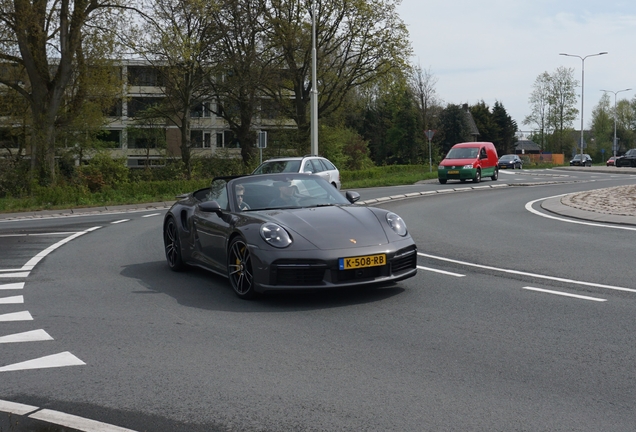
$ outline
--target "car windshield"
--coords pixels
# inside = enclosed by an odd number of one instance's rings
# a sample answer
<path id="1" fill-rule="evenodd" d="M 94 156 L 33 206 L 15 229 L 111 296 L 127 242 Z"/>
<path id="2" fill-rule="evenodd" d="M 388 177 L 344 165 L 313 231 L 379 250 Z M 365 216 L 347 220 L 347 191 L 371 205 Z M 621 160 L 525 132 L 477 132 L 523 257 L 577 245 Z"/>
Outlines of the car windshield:
<path id="1" fill-rule="evenodd" d="M 452 148 L 449 152 L 446 158 L 449 159 L 461 159 L 476 158 L 479 153 L 479 147 L 462 147 L 460 148 Z"/>
<path id="2" fill-rule="evenodd" d="M 503 155 L 502 157 L 501 155 L 500 161 L 504 161 L 513 160 L 515 156 L 513 155 Z"/>
<path id="3" fill-rule="evenodd" d="M 337 205 L 350 205 L 349 201 L 332 185 L 317 175 L 292 174 L 288 175 L 279 174 L 271 175 L 256 175 L 242 177 L 233 181 L 232 186 L 235 196 L 237 188 L 243 193 L 242 200 L 248 211 L 289 208 L 315 207 Z"/>
<path id="4" fill-rule="evenodd" d="M 256 169 L 252 174 L 268 174 L 272 173 L 295 172 L 299 172 L 301 160 L 275 160 L 273 161 L 267 161 L 263 163 L 258 167 Z"/>

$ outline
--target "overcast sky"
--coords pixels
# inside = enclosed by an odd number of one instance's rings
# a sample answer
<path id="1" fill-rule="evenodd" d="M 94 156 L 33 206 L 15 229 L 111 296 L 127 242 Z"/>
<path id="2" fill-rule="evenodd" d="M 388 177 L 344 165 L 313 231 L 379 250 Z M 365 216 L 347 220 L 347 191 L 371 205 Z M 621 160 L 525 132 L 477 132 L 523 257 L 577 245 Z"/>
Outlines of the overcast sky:
<path id="1" fill-rule="evenodd" d="M 582 62 L 580 58 L 560 56 L 559 52 L 582 56 L 607 51 L 607 55 L 587 58 L 584 62 L 584 114 L 585 128 L 589 127 L 592 110 L 602 95 L 601 89 L 616 91 L 628 88 L 636 89 L 636 1 L 564 0 L 557 1 L 533 0 L 403 0 L 398 12 L 408 27 L 414 52 L 412 62 L 430 70 L 437 79 L 436 91 L 444 103 L 475 104 L 482 100 L 492 108 L 495 101 L 501 102 L 522 131 L 531 130 L 530 126 L 523 125 L 523 120 L 530 112 L 528 101 L 536 77 L 543 72 L 553 73 L 559 66 L 574 68 L 574 76 L 580 83 Z M 633 99 L 636 91 L 618 93 L 618 99 Z M 574 129 L 580 129 L 580 117 L 573 124 Z M 577 102 L 577 110 L 581 108 L 580 97 Z M 615 94 L 610 94 L 613 104 Z"/>

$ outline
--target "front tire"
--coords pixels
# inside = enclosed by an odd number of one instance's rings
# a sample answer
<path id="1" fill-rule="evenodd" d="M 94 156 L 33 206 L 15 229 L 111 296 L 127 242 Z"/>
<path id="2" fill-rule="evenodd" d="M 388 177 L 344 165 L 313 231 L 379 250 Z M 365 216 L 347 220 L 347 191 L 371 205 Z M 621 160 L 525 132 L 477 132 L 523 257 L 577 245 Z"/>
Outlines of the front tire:
<path id="1" fill-rule="evenodd" d="M 254 287 L 254 282 L 251 261 L 251 256 L 247 245 L 245 241 L 242 237 L 235 237 L 230 244 L 228 252 L 228 277 L 233 290 L 238 297 L 242 299 L 249 299 L 253 298 L 255 294 Z"/>
<path id="2" fill-rule="evenodd" d="M 171 270 L 176 271 L 182 271 L 186 267 L 183 261 L 179 235 L 177 224 L 174 218 L 170 216 L 164 227 L 164 243 L 166 259 Z"/>
<path id="3" fill-rule="evenodd" d="M 441 184 L 445 184 L 447 183 L 447 179 L 440 179 L 442 178 L 438 179 L 439 183 Z"/>
<path id="4" fill-rule="evenodd" d="M 491 180 L 496 181 L 498 180 L 498 170 L 499 169 L 495 168 L 493 176 L 491 176 Z"/>
<path id="5" fill-rule="evenodd" d="M 481 170 L 479 169 L 477 169 L 475 175 L 474 179 L 473 177 L 473 182 L 476 183 L 480 183 L 481 181 Z"/>

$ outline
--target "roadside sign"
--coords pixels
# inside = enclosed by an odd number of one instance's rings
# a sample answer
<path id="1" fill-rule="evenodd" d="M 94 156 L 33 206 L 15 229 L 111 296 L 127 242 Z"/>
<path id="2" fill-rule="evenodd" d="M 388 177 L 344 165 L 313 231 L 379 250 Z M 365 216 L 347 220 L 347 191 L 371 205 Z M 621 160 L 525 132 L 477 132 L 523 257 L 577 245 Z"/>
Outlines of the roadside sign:
<path id="1" fill-rule="evenodd" d="M 267 148 L 267 132 L 265 131 L 259 131 L 258 134 L 258 138 L 257 147 L 262 148 Z"/>
<path id="2" fill-rule="evenodd" d="M 435 133 L 435 130 L 427 130 L 426 129 L 425 134 L 429 141 L 430 140 L 432 139 Z"/>

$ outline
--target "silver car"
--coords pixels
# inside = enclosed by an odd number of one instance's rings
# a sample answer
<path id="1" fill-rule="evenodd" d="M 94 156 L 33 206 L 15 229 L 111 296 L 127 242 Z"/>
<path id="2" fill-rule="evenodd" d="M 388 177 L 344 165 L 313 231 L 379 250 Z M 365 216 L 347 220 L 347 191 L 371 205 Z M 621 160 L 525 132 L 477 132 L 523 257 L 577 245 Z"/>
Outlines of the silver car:
<path id="1" fill-rule="evenodd" d="M 287 157 L 275 158 L 267 160 L 257 167 L 252 174 L 292 173 L 310 173 L 318 175 L 333 185 L 336 189 L 340 190 L 341 184 L 339 172 L 335 165 L 325 158 L 318 156 L 307 155 L 302 157 Z"/>

